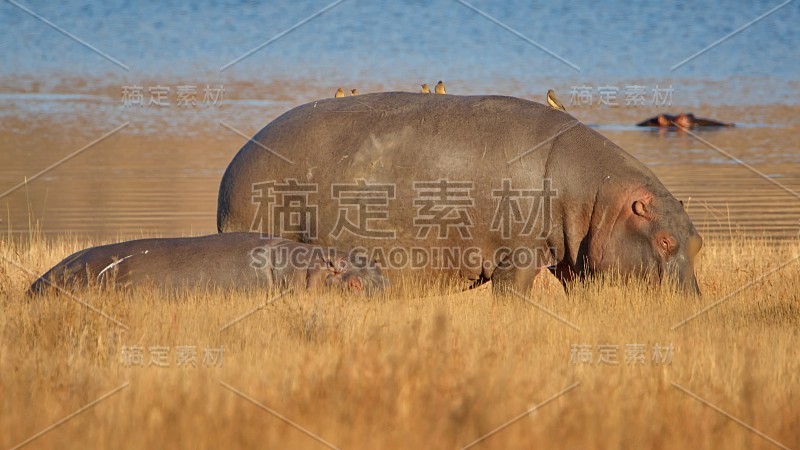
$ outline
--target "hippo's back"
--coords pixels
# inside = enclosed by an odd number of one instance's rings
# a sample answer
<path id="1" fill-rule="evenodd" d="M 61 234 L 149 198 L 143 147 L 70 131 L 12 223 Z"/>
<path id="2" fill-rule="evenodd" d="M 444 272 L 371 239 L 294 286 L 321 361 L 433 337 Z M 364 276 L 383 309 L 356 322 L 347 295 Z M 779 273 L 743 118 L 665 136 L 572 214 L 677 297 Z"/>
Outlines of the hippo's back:
<path id="1" fill-rule="evenodd" d="M 249 266 L 250 261 L 249 252 L 256 247 L 269 245 L 277 240 L 262 237 L 256 233 L 232 233 L 224 235 L 218 234 L 198 237 L 141 239 L 88 248 L 70 255 L 44 274 L 31 285 L 28 294 L 40 294 L 53 289 L 70 290 L 103 283 L 139 284 L 145 281 L 163 285 L 200 284 L 205 282 L 234 285 L 238 282 L 243 284 L 254 272 Z"/>
<path id="2" fill-rule="evenodd" d="M 266 126 L 238 152 L 227 169 L 221 183 L 218 202 L 218 231 L 253 231 L 254 186 L 268 181 L 293 179 L 326 187 L 331 183 L 352 182 L 358 179 L 396 183 L 413 175 L 419 179 L 437 179 L 446 174 L 448 178 L 475 179 L 482 171 L 497 173 L 497 167 L 543 143 L 571 127 L 585 127 L 570 115 L 535 102 L 507 96 L 463 96 L 390 92 L 316 101 L 290 110 Z M 547 149 L 545 145 L 516 165 L 516 170 L 543 171 L 542 158 Z M 328 197 L 330 192 L 317 192 Z"/>

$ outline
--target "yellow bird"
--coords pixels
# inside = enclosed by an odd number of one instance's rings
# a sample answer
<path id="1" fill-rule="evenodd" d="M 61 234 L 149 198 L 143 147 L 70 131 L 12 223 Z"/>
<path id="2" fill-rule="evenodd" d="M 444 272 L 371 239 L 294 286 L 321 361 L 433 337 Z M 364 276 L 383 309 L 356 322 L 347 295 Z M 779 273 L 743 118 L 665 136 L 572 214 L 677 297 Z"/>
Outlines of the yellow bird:
<path id="1" fill-rule="evenodd" d="M 345 96 L 342 88 L 338 88 L 338 89 L 335 94 L 335 98 L 340 98 Z"/>
<path id="2" fill-rule="evenodd" d="M 436 84 L 435 89 L 435 93 L 438 94 L 446 94 L 444 83 L 441 80 Z"/>
<path id="3" fill-rule="evenodd" d="M 557 98 L 553 90 L 551 88 L 547 93 L 547 103 L 553 108 L 559 110 L 566 111 L 566 109 L 565 108 Z"/>
<path id="4" fill-rule="evenodd" d="M 351 96 L 355 96 L 359 95 L 358 89 L 352 89 L 351 92 Z"/>
<path id="5" fill-rule="evenodd" d="M 420 92 L 423 93 L 430 94 L 431 92 L 430 88 L 428 84 L 422 84 L 421 87 L 422 88 Z"/>

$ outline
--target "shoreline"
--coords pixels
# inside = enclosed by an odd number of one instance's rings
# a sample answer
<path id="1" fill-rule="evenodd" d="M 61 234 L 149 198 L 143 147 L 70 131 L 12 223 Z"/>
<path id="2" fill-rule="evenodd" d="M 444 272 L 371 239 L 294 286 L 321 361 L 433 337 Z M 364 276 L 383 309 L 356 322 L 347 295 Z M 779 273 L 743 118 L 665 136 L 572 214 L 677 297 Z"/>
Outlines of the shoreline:
<path id="1" fill-rule="evenodd" d="M 40 223 L 43 234 L 69 232 L 108 235 L 146 232 L 167 235 L 214 232 L 218 183 L 228 163 L 249 137 L 286 110 L 311 99 L 330 97 L 336 88 L 310 84 L 302 79 L 243 83 L 226 86 L 221 105 L 177 106 L 173 87 L 170 107 L 153 105 L 126 107 L 121 103 L 121 89 L 87 80 L 67 93 L 54 99 L 51 93 L 3 96 L 5 79 L 0 78 L 0 133 L 4 138 L 0 146 L 0 191 L 5 191 L 124 124 L 124 128 L 1 200 L 0 229 L 11 227 L 15 233 L 26 233 L 30 219 Z M 786 190 L 800 193 L 800 105 L 712 105 L 688 106 L 675 103 L 669 107 L 652 106 L 618 107 L 597 106 L 567 108 L 578 119 L 590 125 L 650 167 L 675 196 L 691 204 L 690 213 L 699 231 L 709 235 L 728 235 L 732 229 L 754 236 L 763 232 L 782 239 L 795 239 L 800 232 L 800 200 Z M 745 126 L 708 131 L 694 130 L 693 135 L 634 127 L 637 122 L 663 112 L 689 112 Z M 458 93 L 464 88 L 456 81 L 448 84 L 448 92 Z M 545 91 L 521 98 L 544 102 Z M 519 84 L 507 86 L 510 92 L 524 88 Z M 562 100 L 569 100 L 569 92 L 561 94 Z M 762 179 L 753 169 L 768 176 Z M 372 89 L 364 85 L 364 94 Z M 377 89 L 396 87 L 380 85 Z"/>

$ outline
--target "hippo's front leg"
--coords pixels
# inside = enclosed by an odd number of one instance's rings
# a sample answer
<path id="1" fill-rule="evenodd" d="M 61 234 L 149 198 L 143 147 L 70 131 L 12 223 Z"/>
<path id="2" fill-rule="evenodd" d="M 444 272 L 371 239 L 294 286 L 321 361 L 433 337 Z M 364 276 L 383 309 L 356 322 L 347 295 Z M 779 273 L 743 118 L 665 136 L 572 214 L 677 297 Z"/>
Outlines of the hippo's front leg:
<path id="1" fill-rule="evenodd" d="M 578 276 L 574 268 L 570 264 L 563 262 L 556 265 L 548 266 L 548 270 L 560 281 L 565 291 L 569 292 L 569 286 Z"/>
<path id="2" fill-rule="evenodd" d="M 533 285 L 533 281 L 542 268 L 535 265 L 520 267 L 510 264 L 506 266 L 500 265 L 493 272 L 491 277 L 493 293 L 496 295 L 521 295 L 525 296 L 529 295 Z"/>

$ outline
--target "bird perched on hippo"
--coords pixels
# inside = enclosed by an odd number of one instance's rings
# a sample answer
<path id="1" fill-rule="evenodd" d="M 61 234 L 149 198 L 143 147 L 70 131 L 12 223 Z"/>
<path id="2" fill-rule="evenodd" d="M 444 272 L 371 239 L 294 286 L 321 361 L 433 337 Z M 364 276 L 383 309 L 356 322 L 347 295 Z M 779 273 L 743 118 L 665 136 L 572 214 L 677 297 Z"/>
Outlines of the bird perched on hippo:
<path id="1" fill-rule="evenodd" d="M 703 242 L 682 205 L 651 170 L 614 143 L 561 110 L 519 98 L 498 96 L 421 95 L 414 93 L 390 92 L 363 95 L 356 99 L 321 100 L 291 109 L 264 127 L 236 155 L 223 175 L 218 198 L 217 226 L 220 232 L 260 230 L 302 242 L 362 249 L 371 258 L 375 256 L 391 276 L 452 275 L 473 286 L 491 280 L 495 292 L 529 293 L 534 277 L 547 267 L 566 285 L 572 280 L 612 271 L 675 285 L 690 293 L 699 293 L 693 264 Z"/>
<path id="2" fill-rule="evenodd" d="M 559 110 L 566 111 L 566 109 L 556 96 L 554 91 L 551 89 L 547 91 L 546 99 L 547 103 L 553 108 Z"/>
<path id="3" fill-rule="evenodd" d="M 70 255 L 35 281 L 30 288 L 29 294 L 39 294 L 53 289 L 70 291 L 93 284 L 109 288 L 134 288 L 145 285 L 170 290 L 192 287 L 203 287 L 227 289 L 243 289 L 257 287 L 312 289 L 340 287 L 353 291 L 370 293 L 383 288 L 387 283 L 379 268 L 373 265 L 354 263 L 346 253 L 277 238 L 264 237 L 257 233 L 230 233 L 196 237 L 143 239 L 88 248 Z"/>

